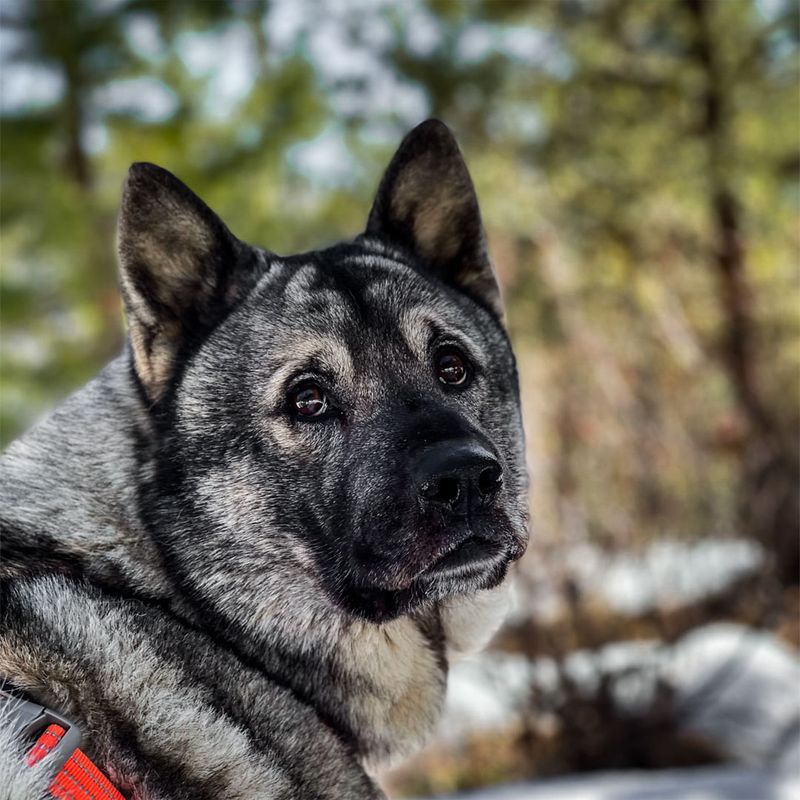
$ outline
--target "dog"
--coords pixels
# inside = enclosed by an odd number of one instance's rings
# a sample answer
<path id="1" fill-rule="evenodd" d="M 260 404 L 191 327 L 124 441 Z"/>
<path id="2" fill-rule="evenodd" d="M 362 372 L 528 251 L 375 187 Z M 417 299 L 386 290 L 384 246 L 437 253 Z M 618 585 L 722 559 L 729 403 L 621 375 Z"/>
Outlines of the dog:
<path id="1" fill-rule="evenodd" d="M 239 241 L 214 212 L 171 173 L 148 163 L 133 164 L 124 185 L 118 232 L 121 291 L 129 328 L 124 353 L 10 448 L 2 458 L 2 609 L 0 613 L 0 669 L 10 698 L 53 711 L 84 734 L 80 749 L 124 798 L 379 798 L 376 769 L 421 747 L 440 715 L 450 662 L 485 645 L 507 610 L 508 569 L 527 545 L 527 482 L 517 374 L 473 184 L 455 139 L 444 123 L 429 119 L 407 134 L 383 176 L 363 235 L 326 249 L 287 257 Z M 44 797 L 57 766 L 51 756 L 27 767 L 20 738 L 0 719 L 0 797 Z"/>

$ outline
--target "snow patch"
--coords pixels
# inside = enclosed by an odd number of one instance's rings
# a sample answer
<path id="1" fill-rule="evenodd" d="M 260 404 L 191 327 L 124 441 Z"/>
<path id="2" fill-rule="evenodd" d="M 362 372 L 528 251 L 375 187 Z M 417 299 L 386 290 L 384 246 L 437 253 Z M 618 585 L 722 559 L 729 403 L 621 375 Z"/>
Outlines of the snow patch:
<path id="1" fill-rule="evenodd" d="M 461 800 L 796 800 L 800 795 L 800 777 L 773 771 L 725 767 L 713 767 L 687 770 L 633 771 L 586 774 L 487 789 L 450 796 Z"/>
<path id="2" fill-rule="evenodd" d="M 670 648 L 656 642 L 619 642 L 595 651 L 578 651 L 567 657 L 562 668 L 588 695 L 594 691 L 602 675 L 612 673 L 624 676 L 615 683 L 619 705 L 629 711 L 648 704 L 658 679 L 666 679 L 676 690 L 677 713 L 683 728 L 703 734 L 733 760 L 750 766 L 767 765 L 800 770 L 800 662 L 795 652 L 771 634 L 732 624 L 711 624 L 690 633 Z M 558 692 L 559 674 L 555 660 L 544 658 L 529 660 L 523 656 L 487 652 L 454 665 L 450 674 L 445 712 L 440 727 L 441 737 L 453 741 L 472 731 L 504 727 L 526 711 L 531 686 L 535 686 L 546 695 Z"/>

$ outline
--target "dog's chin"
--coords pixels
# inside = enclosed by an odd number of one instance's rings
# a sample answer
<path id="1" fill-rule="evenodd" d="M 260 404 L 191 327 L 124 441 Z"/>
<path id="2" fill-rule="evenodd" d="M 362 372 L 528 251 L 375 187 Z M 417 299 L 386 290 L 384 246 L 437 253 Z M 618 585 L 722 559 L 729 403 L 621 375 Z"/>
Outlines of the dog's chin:
<path id="1" fill-rule="evenodd" d="M 383 624 L 448 598 L 496 587 L 505 579 L 511 559 L 508 554 L 502 553 L 481 563 L 459 564 L 457 557 L 444 564 L 435 564 L 422 572 L 405 588 L 397 590 L 384 588 L 377 585 L 353 585 L 346 588 L 337 598 L 338 603 L 350 614 L 371 623 Z"/>

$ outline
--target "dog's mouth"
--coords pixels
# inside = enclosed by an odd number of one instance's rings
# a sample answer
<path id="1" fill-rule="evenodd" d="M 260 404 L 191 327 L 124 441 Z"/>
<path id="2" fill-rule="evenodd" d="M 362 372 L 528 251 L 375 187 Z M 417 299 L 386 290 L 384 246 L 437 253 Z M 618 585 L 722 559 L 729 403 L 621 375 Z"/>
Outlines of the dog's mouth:
<path id="1" fill-rule="evenodd" d="M 375 623 L 385 623 L 401 615 L 451 596 L 495 587 L 502 582 L 515 553 L 508 548 L 477 537 L 470 537 L 423 569 L 406 585 L 401 588 L 388 588 L 381 584 L 353 585 L 347 589 L 341 599 L 348 610 L 355 615 Z"/>
<path id="2" fill-rule="evenodd" d="M 337 575 L 348 575 L 347 580 L 336 582 L 332 596 L 341 607 L 362 619 L 381 623 L 448 598 L 495 587 L 505 578 L 509 565 L 524 553 L 527 540 L 527 531 L 513 524 L 505 513 L 474 515 L 445 525 L 428 520 L 419 521 L 411 528 L 386 528 L 376 537 L 374 528 L 367 530 L 369 536 L 352 544 L 345 557 L 346 561 L 336 566 Z"/>
<path id="3" fill-rule="evenodd" d="M 350 553 L 352 570 L 356 577 L 355 581 L 362 585 L 395 591 L 407 589 L 415 582 L 471 574 L 491 567 L 498 558 L 516 559 L 523 552 L 514 543 L 518 537 L 505 514 L 483 514 L 444 523 L 440 520 L 423 520 L 410 528 L 392 529 L 382 532 L 377 544 L 370 541 L 354 544 Z"/>

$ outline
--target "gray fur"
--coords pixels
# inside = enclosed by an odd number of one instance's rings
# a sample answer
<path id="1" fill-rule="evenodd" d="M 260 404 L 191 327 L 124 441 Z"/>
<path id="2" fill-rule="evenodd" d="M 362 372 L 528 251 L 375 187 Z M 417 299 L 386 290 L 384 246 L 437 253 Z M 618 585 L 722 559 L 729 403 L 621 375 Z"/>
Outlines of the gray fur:
<path id="1" fill-rule="evenodd" d="M 471 184 L 458 151 L 441 124 L 428 122 L 408 136 L 382 183 L 366 235 L 330 250 L 287 258 L 239 242 L 206 206 L 168 172 L 144 164 L 132 168 L 120 220 L 120 264 L 131 338 L 124 354 L 8 450 L 1 462 L 3 543 L 0 672 L 31 697 L 76 719 L 88 734 L 84 750 L 129 798 L 380 798 L 370 773 L 424 744 L 441 710 L 449 661 L 483 646 L 506 610 L 508 564 L 522 554 L 527 538 L 526 481 L 515 366 L 498 314 L 497 295 Z M 473 517 L 453 519 L 419 502 L 408 471 L 417 451 L 442 440 L 476 440 L 496 454 L 504 482 L 490 505 Z M 320 423 L 301 420 L 286 406 L 294 384 L 311 372 L 335 401 L 335 413 Z M 442 344 L 459 349 L 473 366 L 469 388 L 447 392 L 432 373 L 431 360 Z M 0 747 L 0 773 L 13 798 L 29 797 L 36 776 Z M 431 570 L 463 541 L 484 543 L 486 559 L 441 573 Z M 414 203 L 428 172 L 437 185 L 436 205 Z M 401 233 L 380 208 L 422 216 Z M 456 208 L 464 247 L 455 246 L 451 210 Z"/>

